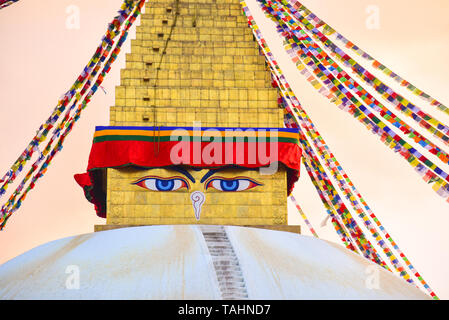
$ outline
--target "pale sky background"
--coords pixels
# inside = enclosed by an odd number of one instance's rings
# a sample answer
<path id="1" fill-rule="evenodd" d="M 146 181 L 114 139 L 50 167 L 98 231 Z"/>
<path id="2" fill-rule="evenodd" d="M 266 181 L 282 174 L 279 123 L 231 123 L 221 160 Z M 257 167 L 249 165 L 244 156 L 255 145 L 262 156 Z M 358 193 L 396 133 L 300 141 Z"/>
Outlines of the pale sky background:
<path id="1" fill-rule="evenodd" d="M 122 0 L 23 0 L 0 11 L 0 134 L 0 176 L 4 174 L 26 146 L 42 122 L 46 120 L 61 95 L 68 90 L 93 53 Z M 335 155 L 379 219 L 418 270 L 441 298 L 449 299 L 449 205 L 428 186 L 405 160 L 391 151 L 375 136 L 350 115 L 340 110 L 319 94 L 295 70 L 279 43 L 271 23 L 264 19 L 254 0 L 247 0 L 289 81 L 298 97 Z M 315 0 L 302 0 L 305 5 L 341 33 L 406 79 L 447 105 L 449 101 L 447 92 L 449 68 L 449 2 L 445 0 L 430 0 L 425 2 L 414 0 Z M 63 151 L 54 160 L 46 175 L 29 195 L 22 207 L 9 221 L 4 231 L 0 232 L 0 264 L 38 245 L 63 237 L 92 232 L 94 224 L 103 224 L 104 220 L 96 217 L 93 208 L 73 179 L 73 174 L 85 171 L 95 125 L 107 125 L 109 121 L 109 107 L 114 105 L 114 87 L 119 84 L 119 70 L 125 66 L 125 52 L 129 52 L 129 39 L 103 85 L 108 94 L 99 90 L 66 141 Z M 321 238 L 340 243 L 331 225 L 320 228 L 320 222 L 325 218 L 326 213 L 304 169 L 302 177 L 296 186 L 294 193 Z M 395 85 L 399 91 L 444 123 L 449 124 L 449 117 Z M 66 28 L 67 8 L 72 5 L 80 7 L 80 29 L 70 30 Z M 367 13 L 366 8 L 371 5 L 378 6 L 380 15 L 380 28 L 372 31 L 366 27 Z M 293 206 L 289 203 L 289 223 L 302 225 L 303 234 L 311 235 Z M 134 38 L 135 25 L 129 37 Z"/>

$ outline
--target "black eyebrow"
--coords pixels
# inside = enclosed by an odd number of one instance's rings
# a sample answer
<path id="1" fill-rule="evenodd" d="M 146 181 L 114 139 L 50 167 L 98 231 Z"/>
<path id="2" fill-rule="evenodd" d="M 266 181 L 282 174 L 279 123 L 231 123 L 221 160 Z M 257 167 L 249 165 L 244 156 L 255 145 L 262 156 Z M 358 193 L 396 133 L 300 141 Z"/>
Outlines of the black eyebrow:
<path id="1" fill-rule="evenodd" d="M 172 167 L 172 169 L 179 172 L 183 174 L 188 178 L 194 183 L 197 181 L 195 179 L 185 168 L 181 167 Z M 219 171 L 224 169 L 225 168 L 221 168 L 217 169 L 210 169 L 202 178 L 200 182 L 202 183 L 209 177 L 213 174 Z M 198 171 L 203 170 L 200 168 L 191 168 L 194 170 Z"/>
<path id="2" fill-rule="evenodd" d="M 170 167 L 170 168 L 184 175 L 188 178 L 194 183 L 197 181 L 195 179 L 185 168 L 177 166 Z M 200 182 L 202 183 L 212 175 L 220 171 L 234 167 L 232 166 L 226 166 L 228 167 L 224 167 L 215 169 L 210 169 L 202 178 Z M 245 170 L 257 170 L 257 168 L 245 168 Z M 197 171 L 203 170 L 199 168 L 191 168 L 193 169 Z"/>
<path id="3" fill-rule="evenodd" d="M 210 169 L 209 172 L 204 175 L 200 182 L 202 183 L 213 174 L 214 174 L 220 171 L 227 169 L 234 168 L 239 168 L 236 166 L 228 166 L 224 167 L 215 169 Z M 253 171 L 258 170 L 258 168 L 243 168 L 246 170 Z"/>
<path id="4" fill-rule="evenodd" d="M 226 168 L 220 168 L 218 169 L 210 169 L 209 172 L 206 173 L 203 177 L 200 182 L 202 183 L 213 174 L 222 170 Z"/>
<path id="5" fill-rule="evenodd" d="M 179 167 L 175 166 L 170 168 L 172 169 L 179 172 L 180 173 L 184 175 L 188 178 L 194 183 L 196 182 L 195 178 L 185 169 L 183 167 Z"/>

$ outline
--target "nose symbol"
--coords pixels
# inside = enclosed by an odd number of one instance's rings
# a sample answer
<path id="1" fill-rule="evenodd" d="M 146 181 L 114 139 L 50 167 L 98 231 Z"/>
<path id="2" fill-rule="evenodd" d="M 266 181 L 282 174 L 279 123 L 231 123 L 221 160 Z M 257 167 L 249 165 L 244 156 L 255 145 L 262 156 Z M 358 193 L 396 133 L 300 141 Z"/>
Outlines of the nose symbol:
<path id="1" fill-rule="evenodd" d="M 195 215 L 196 220 L 200 220 L 201 210 L 202 206 L 204 203 L 206 198 L 204 193 L 200 191 L 195 191 L 190 195 L 190 199 L 191 199 Z"/>

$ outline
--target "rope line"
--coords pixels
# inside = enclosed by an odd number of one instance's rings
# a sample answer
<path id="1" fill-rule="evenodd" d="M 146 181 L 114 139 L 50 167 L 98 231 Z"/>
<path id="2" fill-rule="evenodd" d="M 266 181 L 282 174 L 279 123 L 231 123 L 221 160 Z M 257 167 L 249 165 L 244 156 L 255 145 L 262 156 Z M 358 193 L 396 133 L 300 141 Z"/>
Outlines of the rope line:
<path id="1" fill-rule="evenodd" d="M 6 8 L 7 7 L 13 4 L 14 3 L 19 1 L 17 0 L 0 0 L 0 9 Z"/>
<path id="2" fill-rule="evenodd" d="M 248 19 L 249 24 L 253 31 L 271 67 L 275 77 L 278 77 L 278 85 L 281 90 L 281 94 L 288 104 L 294 101 L 291 109 L 286 111 L 292 115 L 286 125 L 297 119 L 301 125 L 310 124 L 309 127 L 305 126 L 305 130 L 314 143 L 321 157 L 325 162 L 327 167 L 333 174 L 340 188 L 363 221 L 365 226 L 371 233 L 390 261 L 399 275 L 409 282 L 414 283 L 413 279 L 402 266 L 380 234 L 378 233 L 370 219 L 373 219 L 384 235 L 397 251 L 397 245 L 381 225 L 379 221 L 363 199 L 360 194 L 350 180 L 324 142 L 318 132 L 314 132 L 313 124 L 303 110 L 290 88 L 274 58 L 267 46 L 256 24 L 244 2 L 241 2 Z M 417 272 L 414 274 L 434 298 L 438 298 Z M 400 255 L 406 263 L 410 270 L 416 271 L 406 258 L 404 259 L 405 255 L 400 250 Z M 304 156 L 306 168 L 310 176 L 311 170 L 308 159 Z M 307 155 L 314 150 L 306 146 L 304 151 Z M 359 200 L 370 215 L 365 214 L 362 207 L 358 203 Z M 319 180 L 316 176 L 313 180 L 314 184 Z M 324 192 L 319 192 L 321 198 Z M 349 241 L 344 241 L 346 246 Z M 263 4 L 266 1 L 258 1 Z M 358 237 L 362 238 L 361 233 Z M 342 231 L 339 235 L 341 238 Z"/>
<path id="3" fill-rule="evenodd" d="M 0 194 L 4 194 L 8 185 L 13 182 L 16 177 L 22 170 L 26 162 L 31 159 L 32 154 L 37 150 L 40 154 L 38 159 L 32 166 L 30 170 L 6 203 L 2 207 L 0 213 L 0 230 L 3 229 L 7 221 L 14 212 L 19 209 L 29 192 L 35 187 L 37 180 L 43 176 L 55 155 L 62 149 L 64 140 L 71 131 L 76 121 L 80 118 L 82 110 L 86 107 L 97 90 L 101 85 L 106 75 L 111 69 L 111 65 L 116 59 L 124 42 L 127 38 L 129 29 L 137 18 L 146 0 L 133 1 L 129 0 L 125 0 L 119 12 L 119 14 L 108 27 L 106 34 L 103 38 L 92 59 L 74 84 L 69 92 L 65 94 L 46 123 L 41 126 L 36 135 L 29 145 L 8 172 L 3 180 L 4 184 L 0 190 Z M 44 151 L 40 152 L 38 146 L 45 140 L 48 133 L 55 126 L 53 134 Z M 67 105 L 75 98 L 73 103 L 66 113 L 60 124 L 56 126 L 56 123 Z M 45 161 L 36 175 L 32 176 L 46 155 Z M 100 70 L 104 61 L 107 61 L 97 78 L 94 84 L 92 85 L 93 80 Z M 120 34 L 120 37 L 113 50 L 114 42 L 111 40 Z M 75 109 L 78 102 L 86 92 L 89 92 L 85 96 L 81 104 Z M 31 182 L 23 192 L 26 184 L 31 178 Z M 85 83 L 81 91 L 77 92 L 84 82 Z M 53 143 L 59 138 L 54 147 L 52 148 Z M 119 32 L 123 25 L 125 26 L 121 32 Z M 76 113 L 70 115 L 74 109 Z M 102 48 L 107 44 L 106 49 Z"/>
<path id="4" fill-rule="evenodd" d="M 396 73 L 359 47 L 354 44 L 340 33 L 338 32 L 332 27 L 314 14 L 301 3 L 298 1 L 290 1 L 296 10 L 304 12 L 306 19 L 316 28 L 322 28 L 324 34 L 329 35 L 337 34 L 335 38 L 362 58 L 370 62 L 375 69 L 380 70 L 385 74 L 407 89 L 415 95 L 434 106 L 436 106 L 441 111 L 449 115 L 449 108 L 448 108 L 440 102 L 414 85 L 404 79 Z"/>

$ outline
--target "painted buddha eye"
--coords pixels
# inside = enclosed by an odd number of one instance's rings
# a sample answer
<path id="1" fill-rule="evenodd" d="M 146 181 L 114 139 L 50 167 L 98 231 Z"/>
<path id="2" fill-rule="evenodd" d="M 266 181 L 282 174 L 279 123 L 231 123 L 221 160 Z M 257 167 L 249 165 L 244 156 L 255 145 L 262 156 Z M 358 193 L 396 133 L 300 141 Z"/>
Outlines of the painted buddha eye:
<path id="1" fill-rule="evenodd" d="M 146 189 L 154 191 L 160 191 L 164 192 L 175 191 L 184 188 L 189 189 L 189 185 L 187 181 L 181 177 L 177 177 L 165 178 L 154 176 L 145 177 L 140 179 L 132 183 Z"/>
<path id="2" fill-rule="evenodd" d="M 205 189 L 212 188 L 220 191 L 229 192 L 235 192 L 248 190 L 261 185 L 261 184 L 253 180 L 246 177 L 227 178 L 219 177 L 214 177 L 205 182 Z"/>

